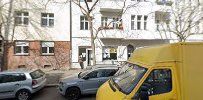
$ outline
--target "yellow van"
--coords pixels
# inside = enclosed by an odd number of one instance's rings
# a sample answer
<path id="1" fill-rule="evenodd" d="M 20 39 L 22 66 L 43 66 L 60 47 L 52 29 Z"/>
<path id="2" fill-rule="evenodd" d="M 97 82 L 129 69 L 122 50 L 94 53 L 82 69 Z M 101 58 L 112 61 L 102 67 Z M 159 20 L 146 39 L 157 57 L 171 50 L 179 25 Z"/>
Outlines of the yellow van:
<path id="1" fill-rule="evenodd" d="M 203 100 L 203 43 L 176 43 L 174 44 L 169 44 L 152 47 L 144 48 L 139 49 L 135 50 L 131 57 L 115 75 L 98 89 L 96 97 L 96 100 Z"/>

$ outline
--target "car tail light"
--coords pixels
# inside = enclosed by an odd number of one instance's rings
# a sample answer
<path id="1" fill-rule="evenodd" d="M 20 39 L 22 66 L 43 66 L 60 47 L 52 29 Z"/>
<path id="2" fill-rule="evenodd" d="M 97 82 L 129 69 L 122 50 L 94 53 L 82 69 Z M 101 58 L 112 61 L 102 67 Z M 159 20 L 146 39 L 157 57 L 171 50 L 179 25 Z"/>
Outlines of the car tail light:
<path id="1" fill-rule="evenodd" d="M 37 80 L 33 80 L 32 82 L 32 86 L 36 85 L 38 83 Z"/>

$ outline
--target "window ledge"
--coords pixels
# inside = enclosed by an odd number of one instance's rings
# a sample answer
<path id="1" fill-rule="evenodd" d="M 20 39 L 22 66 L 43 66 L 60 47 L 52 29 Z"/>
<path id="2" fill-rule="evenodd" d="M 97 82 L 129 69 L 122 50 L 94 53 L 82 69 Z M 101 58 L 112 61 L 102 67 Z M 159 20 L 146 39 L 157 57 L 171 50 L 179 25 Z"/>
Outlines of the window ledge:
<path id="1" fill-rule="evenodd" d="M 15 56 L 29 56 L 29 53 L 16 53 Z"/>
<path id="2" fill-rule="evenodd" d="M 52 53 L 43 53 L 40 55 L 45 56 L 54 56 L 56 54 Z"/>

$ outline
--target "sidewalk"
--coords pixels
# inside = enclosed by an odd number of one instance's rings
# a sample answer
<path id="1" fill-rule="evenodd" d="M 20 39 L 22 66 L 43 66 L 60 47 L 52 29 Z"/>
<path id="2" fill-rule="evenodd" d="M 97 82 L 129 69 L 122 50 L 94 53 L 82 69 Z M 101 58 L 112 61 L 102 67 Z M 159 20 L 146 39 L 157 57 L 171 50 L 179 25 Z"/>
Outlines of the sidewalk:
<path id="1" fill-rule="evenodd" d="M 40 69 L 46 73 L 47 83 L 46 87 L 47 86 L 57 86 L 61 78 L 63 78 L 67 76 L 69 76 L 73 74 L 78 73 L 83 70 L 79 69 L 61 69 L 55 70 L 52 68 L 53 69 L 49 68 L 44 68 L 46 69 Z"/>

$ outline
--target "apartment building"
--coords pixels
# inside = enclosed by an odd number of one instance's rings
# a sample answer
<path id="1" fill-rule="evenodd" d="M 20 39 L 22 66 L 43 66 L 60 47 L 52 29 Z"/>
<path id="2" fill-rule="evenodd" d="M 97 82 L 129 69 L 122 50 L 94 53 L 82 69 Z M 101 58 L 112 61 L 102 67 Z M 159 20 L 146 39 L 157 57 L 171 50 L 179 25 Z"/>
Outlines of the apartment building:
<path id="1" fill-rule="evenodd" d="M 95 39 L 96 47 L 96 58 L 97 64 L 115 64 L 119 62 L 126 61 L 130 56 L 133 51 L 138 48 L 154 45 L 168 43 L 172 42 L 176 42 L 180 39 L 176 35 L 172 33 L 172 28 L 169 32 L 168 26 L 173 26 L 166 23 L 173 21 L 177 21 L 172 14 L 172 9 L 178 10 L 175 8 L 178 6 L 180 1 L 186 3 L 194 2 L 192 4 L 200 4 L 198 16 L 202 18 L 202 1 L 197 0 L 193 1 L 187 2 L 187 0 L 182 1 L 180 0 L 128 0 L 124 3 L 125 0 L 101 0 L 97 5 L 92 13 L 93 19 L 94 17 L 93 24 L 95 34 L 99 27 L 103 29 L 99 31 L 96 41 Z M 78 61 L 78 57 L 82 57 L 85 65 L 86 66 L 92 65 L 92 58 L 91 51 L 92 53 L 91 45 L 91 41 L 89 28 L 89 24 L 87 18 L 83 14 L 78 6 L 73 3 L 72 18 L 73 18 L 72 23 L 73 26 L 72 31 L 72 48 L 73 49 L 72 54 L 72 67 L 79 67 Z M 191 31 L 192 35 L 188 37 L 187 41 L 203 41 L 202 28 L 202 19 L 196 26 L 190 30 L 193 30 L 199 27 L 198 31 Z M 91 6 L 94 2 L 94 0 L 88 0 L 88 4 Z M 84 1 L 81 1 L 80 5 L 85 6 Z M 165 25 L 161 24 L 165 22 Z M 123 14 L 123 10 L 125 10 Z"/>
<path id="2" fill-rule="evenodd" d="M 69 18 L 69 4 L 64 1 L 34 0 L 4 0 L 0 2 L 5 4 L 4 11 L 6 17 L 10 18 L 9 26 L 5 26 L 3 29 L 2 34 L 7 42 L 6 43 L 4 48 L 5 52 L 6 61 L 4 61 L 5 66 L 7 66 L 7 69 L 23 68 L 38 67 L 55 67 L 53 68 L 70 67 L 70 47 Z"/>
<path id="3" fill-rule="evenodd" d="M 169 43 L 170 38 L 167 38 L 158 33 L 156 29 L 155 17 L 155 13 L 160 7 L 164 6 L 168 7 L 168 5 L 158 5 L 155 0 L 149 2 L 145 0 L 127 0 L 124 8 L 124 0 L 101 0 L 95 8 L 92 16 L 94 18 L 93 22 L 95 30 L 101 27 L 104 29 L 99 32 L 96 40 L 96 58 L 97 64 L 116 64 L 119 60 L 119 62 L 126 61 L 130 56 L 134 49 L 141 47 L 160 44 Z M 79 67 L 78 61 L 78 57 L 82 55 L 84 62 L 85 66 L 88 66 L 92 64 L 91 57 L 91 41 L 89 29 L 88 22 L 87 18 L 82 14 L 79 7 L 73 3 L 72 19 L 73 27 L 73 31 L 72 40 L 75 42 L 72 42 L 72 47 L 74 51 L 72 51 L 72 67 Z M 87 2 L 91 5 L 93 4 L 94 0 L 92 1 Z M 85 5 L 84 2 L 81 1 L 81 5 Z M 122 10 L 126 10 L 125 13 L 122 14 Z"/>

